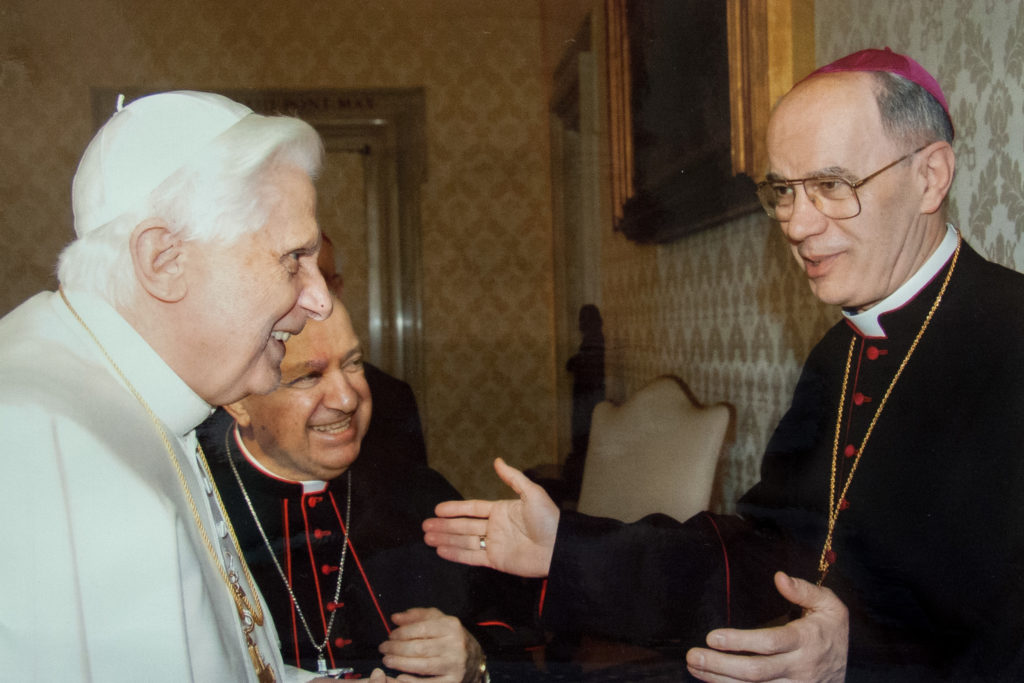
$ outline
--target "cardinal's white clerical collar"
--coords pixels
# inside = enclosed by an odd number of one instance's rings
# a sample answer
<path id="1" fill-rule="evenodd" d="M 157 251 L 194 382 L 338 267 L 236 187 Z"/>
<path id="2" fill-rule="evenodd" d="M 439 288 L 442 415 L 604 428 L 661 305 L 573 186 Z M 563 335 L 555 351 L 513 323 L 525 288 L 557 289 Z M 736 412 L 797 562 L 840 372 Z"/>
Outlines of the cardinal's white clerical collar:
<path id="1" fill-rule="evenodd" d="M 233 428 L 236 444 L 246 460 L 250 465 L 263 474 L 278 481 L 303 486 L 303 494 L 319 493 L 323 492 L 327 486 L 327 482 L 320 480 L 305 480 L 301 481 L 289 479 L 281 476 L 271 471 L 256 459 L 249 451 L 240 435 L 237 424 Z"/>

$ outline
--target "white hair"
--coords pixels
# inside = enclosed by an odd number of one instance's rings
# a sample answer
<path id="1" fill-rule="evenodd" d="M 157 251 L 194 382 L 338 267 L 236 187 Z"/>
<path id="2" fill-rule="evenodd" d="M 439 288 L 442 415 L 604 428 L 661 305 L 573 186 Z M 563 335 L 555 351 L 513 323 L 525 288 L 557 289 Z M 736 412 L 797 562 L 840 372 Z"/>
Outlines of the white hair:
<path id="1" fill-rule="evenodd" d="M 266 222 L 277 198 L 276 192 L 267 179 L 270 172 L 282 166 L 296 166 L 315 180 L 323 162 L 323 148 L 321 138 L 309 124 L 292 117 L 251 114 L 244 117 L 202 149 L 199 154 L 165 180 L 135 207 L 70 243 L 59 256 L 57 275 L 60 283 L 76 290 L 96 293 L 115 305 L 128 305 L 138 288 L 130 252 L 130 235 L 138 224 L 147 219 L 157 218 L 180 239 L 229 244 L 260 229 Z"/>

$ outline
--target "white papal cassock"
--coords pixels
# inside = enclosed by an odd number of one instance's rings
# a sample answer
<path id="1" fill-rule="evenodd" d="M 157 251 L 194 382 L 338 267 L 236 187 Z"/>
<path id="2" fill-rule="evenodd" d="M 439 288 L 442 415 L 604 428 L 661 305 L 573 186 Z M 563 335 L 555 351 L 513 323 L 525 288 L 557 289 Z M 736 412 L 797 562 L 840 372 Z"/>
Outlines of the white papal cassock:
<path id="1" fill-rule="evenodd" d="M 14 681 L 109 681 L 228 682 L 256 680 L 234 600 L 201 537 L 179 475 L 155 423 L 161 424 L 220 562 L 237 571 L 247 595 L 250 591 L 195 456 L 194 427 L 210 414 L 210 406 L 194 393 L 112 307 L 96 296 L 67 292 L 72 306 L 151 409 L 152 417 L 129 391 L 97 345 L 56 292 L 36 295 L 0 320 L 0 647 L 2 679 Z M 264 610 L 266 623 L 252 633 L 264 658 L 282 682 L 299 674 L 282 666 L 270 614 Z"/>

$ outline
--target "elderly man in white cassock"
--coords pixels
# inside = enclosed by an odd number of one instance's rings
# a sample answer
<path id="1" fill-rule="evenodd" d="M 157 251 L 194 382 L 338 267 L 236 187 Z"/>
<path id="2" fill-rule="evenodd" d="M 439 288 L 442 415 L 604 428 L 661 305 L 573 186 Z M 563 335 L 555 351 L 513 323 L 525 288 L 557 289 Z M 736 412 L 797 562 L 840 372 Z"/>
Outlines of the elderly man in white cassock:
<path id="1" fill-rule="evenodd" d="M 143 97 L 115 113 L 88 145 L 74 178 L 72 195 L 76 238 L 60 255 L 58 291 L 36 294 L 0 321 L 0 432 L 3 436 L 0 514 L 5 521 L 0 536 L 0 667 L 6 680 L 29 681 L 284 681 L 300 675 L 282 666 L 272 624 L 227 522 L 193 430 L 213 408 L 276 387 L 286 338 L 301 331 L 307 319 L 324 319 L 333 307 L 316 264 L 319 241 L 313 182 L 322 160 L 322 144 L 311 126 L 291 117 L 264 117 L 222 96 L 182 90 Z"/>

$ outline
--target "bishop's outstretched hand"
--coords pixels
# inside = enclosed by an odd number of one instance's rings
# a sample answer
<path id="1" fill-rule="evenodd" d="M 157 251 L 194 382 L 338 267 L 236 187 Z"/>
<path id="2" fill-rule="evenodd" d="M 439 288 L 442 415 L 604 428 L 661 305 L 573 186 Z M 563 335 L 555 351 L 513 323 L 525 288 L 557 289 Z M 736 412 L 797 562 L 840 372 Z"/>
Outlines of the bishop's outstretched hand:
<path id="1" fill-rule="evenodd" d="M 531 481 L 519 470 L 508 465 L 499 457 L 493 464 L 498 475 L 519 497 L 515 499 L 494 501 L 472 500 L 443 502 L 435 507 L 436 517 L 425 520 L 423 524 L 425 543 L 437 549 L 438 555 L 448 560 L 476 566 L 483 566 L 526 577 L 545 577 L 549 571 L 560 515 L 559 508 L 541 487 Z"/>

